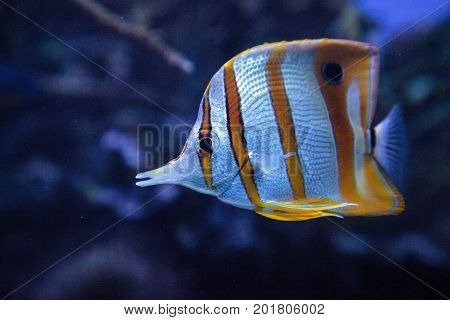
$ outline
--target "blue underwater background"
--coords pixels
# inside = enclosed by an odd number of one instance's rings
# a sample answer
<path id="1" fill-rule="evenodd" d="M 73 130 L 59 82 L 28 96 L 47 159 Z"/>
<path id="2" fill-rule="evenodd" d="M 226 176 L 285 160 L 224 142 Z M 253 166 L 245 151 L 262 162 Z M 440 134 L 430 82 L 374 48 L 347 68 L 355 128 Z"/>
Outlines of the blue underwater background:
<path id="1" fill-rule="evenodd" d="M 439 299 L 450 295 L 450 87 L 450 7 L 447 1 L 337 0 L 304 1 L 234 0 L 209 1 L 201 0 L 96 0 L 122 21 L 148 28 L 159 36 L 164 45 L 174 48 L 196 66 L 190 74 L 167 62 L 167 55 L 148 48 L 145 44 L 101 23 L 73 0 L 53 1 L 0 0 L 0 296 L 12 299 L 162 299 L 196 298 L 239 299 Z M 348 232 L 324 219 L 295 223 L 285 223 L 266 219 L 254 213 L 229 206 L 212 197 L 180 187 L 160 186 L 142 189 L 134 186 L 136 172 L 163 164 L 161 159 L 150 164 L 142 160 L 142 124 L 153 130 L 165 126 L 172 129 L 166 134 L 178 135 L 183 123 L 194 124 L 202 94 L 209 80 L 225 61 L 245 49 L 266 42 L 322 37 L 355 39 L 381 45 L 381 69 L 376 122 L 381 121 L 395 102 L 403 105 L 410 138 L 410 152 L 403 188 L 407 210 L 397 217 L 333 219 Z M 173 143 L 145 148 L 145 156 L 158 159 L 152 152 L 170 157 L 179 152 L 182 143 L 175 139 Z M 155 101 L 175 117 L 160 109 L 143 95 Z"/>

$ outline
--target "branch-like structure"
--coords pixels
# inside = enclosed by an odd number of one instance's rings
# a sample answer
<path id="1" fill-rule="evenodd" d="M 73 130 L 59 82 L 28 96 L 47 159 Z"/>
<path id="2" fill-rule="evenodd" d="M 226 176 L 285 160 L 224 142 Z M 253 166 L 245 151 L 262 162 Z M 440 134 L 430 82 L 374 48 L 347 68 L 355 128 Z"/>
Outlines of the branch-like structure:
<path id="1" fill-rule="evenodd" d="M 166 44 L 162 40 L 156 33 L 142 26 L 123 21 L 122 19 L 94 0 L 71 0 L 80 6 L 100 23 L 106 27 L 110 28 L 120 35 L 139 42 L 157 53 L 171 65 L 176 67 L 186 73 L 192 73 L 194 70 L 194 64 L 180 53 Z"/>

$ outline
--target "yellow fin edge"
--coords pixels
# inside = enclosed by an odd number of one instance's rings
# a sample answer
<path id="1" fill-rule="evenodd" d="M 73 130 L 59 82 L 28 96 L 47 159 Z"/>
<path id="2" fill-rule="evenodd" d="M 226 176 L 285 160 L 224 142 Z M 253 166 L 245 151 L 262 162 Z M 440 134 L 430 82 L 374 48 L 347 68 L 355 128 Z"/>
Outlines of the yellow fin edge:
<path id="1" fill-rule="evenodd" d="M 260 208 L 255 209 L 255 212 L 268 218 L 281 221 L 301 221 L 330 216 L 342 218 L 338 209 L 345 208 L 351 206 L 355 206 L 357 204 L 336 202 L 328 199 L 316 198 L 318 199 L 304 199 L 296 201 L 269 201 L 264 203 L 264 205 Z"/>
<path id="2" fill-rule="evenodd" d="M 280 221 L 302 221 L 331 216 L 334 217 L 338 217 L 343 218 L 336 214 L 317 211 L 312 212 L 292 213 L 283 212 L 279 211 L 267 212 L 260 210 L 255 210 L 255 212 L 267 218 Z"/>

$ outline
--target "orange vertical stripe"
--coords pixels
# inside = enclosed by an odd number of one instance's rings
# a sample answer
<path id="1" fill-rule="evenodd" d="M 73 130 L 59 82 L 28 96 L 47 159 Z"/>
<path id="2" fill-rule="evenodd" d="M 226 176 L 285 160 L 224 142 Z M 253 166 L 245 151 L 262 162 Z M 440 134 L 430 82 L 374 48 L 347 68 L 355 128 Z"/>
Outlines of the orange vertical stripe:
<path id="1" fill-rule="evenodd" d="M 320 89 L 326 103 L 334 135 L 337 154 L 339 179 L 339 185 L 341 193 L 347 201 L 352 201 L 359 203 L 355 198 L 357 188 L 354 173 L 354 136 L 350 121 L 347 112 L 347 105 L 346 98 L 347 90 L 351 82 L 350 75 L 346 73 L 346 69 L 355 61 L 354 52 L 351 52 L 352 48 L 349 49 L 342 46 L 337 46 L 333 51 L 332 44 L 326 46 L 317 48 L 315 60 L 315 72 L 319 83 Z M 326 62 L 335 62 L 340 64 L 344 71 L 344 79 L 342 83 L 337 85 L 329 85 L 323 78 L 321 72 L 322 64 Z M 351 70 L 352 73 L 357 70 Z"/>
<path id="2" fill-rule="evenodd" d="M 242 117 L 240 99 L 233 64 L 233 60 L 229 60 L 224 66 L 225 89 L 226 99 L 227 123 L 230 140 L 236 162 L 240 170 L 240 176 L 250 201 L 257 206 L 262 206 L 262 202 L 260 198 L 254 178 L 254 170 L 250 161 L 247 147 L 247 143 L 244 134 L 244 126 Z"/>
<path id="3" fill-rule="evenodd" d="M 281 71 L 281 66 L 283 55 L 285 50 L 285 46 L 277 46 L 270 51 L 270 56 L 267 65 L 267 74 L 269 85 L 269 89 L 279 131 L 283 152 L 290 155 L 285 159 L 286 167 L 293 195 L 295 199 L 306 199 L 304 185 L 301 164 L 298 155 L 298 147 L 295 132 L 295 128 L 289 103 L 285 88 L 283 77 Z"/>
<path id="4" fill-rule="evenodd" d="M 204 138 L 211 138 L 212 127 L 211 120 L 211 109 L 209 101 L 209 91 L 210 85 L 208 85 L 203 98 L 202 109 L 203 107 L 203 114 L 201 126 L 199 132 L 199 141 Z M 206 152 L 203 150 L 199 150 L 199 155 L 200 163 L 205 181 L 208 188 L 213 188 L 212 167 L 212 153 Z"/>
<path id="5" fill-rule="evenodd" d="M 386 194 L 387 190 L 380 179 L 375 179 L 370 167 L 365 162 L 360 164 L 364 172 L 364 178 L 367 184 L 364 190 L 364 194 L 359 194 L 355 174 L 363 174 L 355 171 L 354 144 L 354 134 L 347 111 L 346 95 L 350 84 L 355 80 L 360 91 L 360 99 L 361 123 L 364 130 L 368 124 L 367 117 L 369 110 L 369 85 L 370 55 L 374 49 L 355 46 L 344 46 L 337 43 L 329 43 L 319 44 L 315 52 L 315 71 L 322 95 L 326 103 L 333 130 L 337 152 L 340 191 L 345 200 L 359 205 L 356 210 L 360 213 L 375 212 L 379 209 L 379 203 L 383 202 L 389 208 L 393 199 L 388 198 L 380 199 L 380 194 Z M 344 75 L 342 83 L 336 85 L 328 84 L 323 78 L 321 71 L 324 62 L 336 62 L 342 66 Z"/>

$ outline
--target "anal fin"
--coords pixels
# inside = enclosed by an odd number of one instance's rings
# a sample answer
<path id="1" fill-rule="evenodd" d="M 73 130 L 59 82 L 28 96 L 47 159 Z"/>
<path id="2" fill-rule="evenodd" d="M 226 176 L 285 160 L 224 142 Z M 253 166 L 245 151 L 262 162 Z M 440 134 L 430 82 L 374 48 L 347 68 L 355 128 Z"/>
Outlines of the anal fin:
<path id="1" fill-rule="evenodd" d="M 271 209 L 275 211 L 279 211 L 292 213 L 313 212 L 328 212 L 352 206 L 356 206 L 356 204 L 339 202 L 328 199 L 318 198 L 313 199 L 306 199 L 290 201 L 265 201 L 265 207 Z"/>
<path id="2" fill-rule="evenodd" d="M 355 206 L 355 204 L 339 202 L 328 199 L 316 198 L 318 199 L 306 199 L 291 201 L 266 201 L 263 208 L 256 209 L 255 211 L 259 214 L 271 219 L 283 221 L 301 221 L 330 216 L 343 218 L 340 214 L 344 209 L 351 206 Z"/>
<path id="3" fill-rule="evenodd" d="M 323 217 L 327 217 L 329 216 L 342 218 L 343 217 L 336 214 L 323 212 L 319 211 L 306 211 L 299 213 L 294 213 L 278 211 L 267 212 L 262 210 L 255 210 L 255 212 L 263 216 L 274 220 L 283 221 L 302 221 L 314 219 Z"/>

